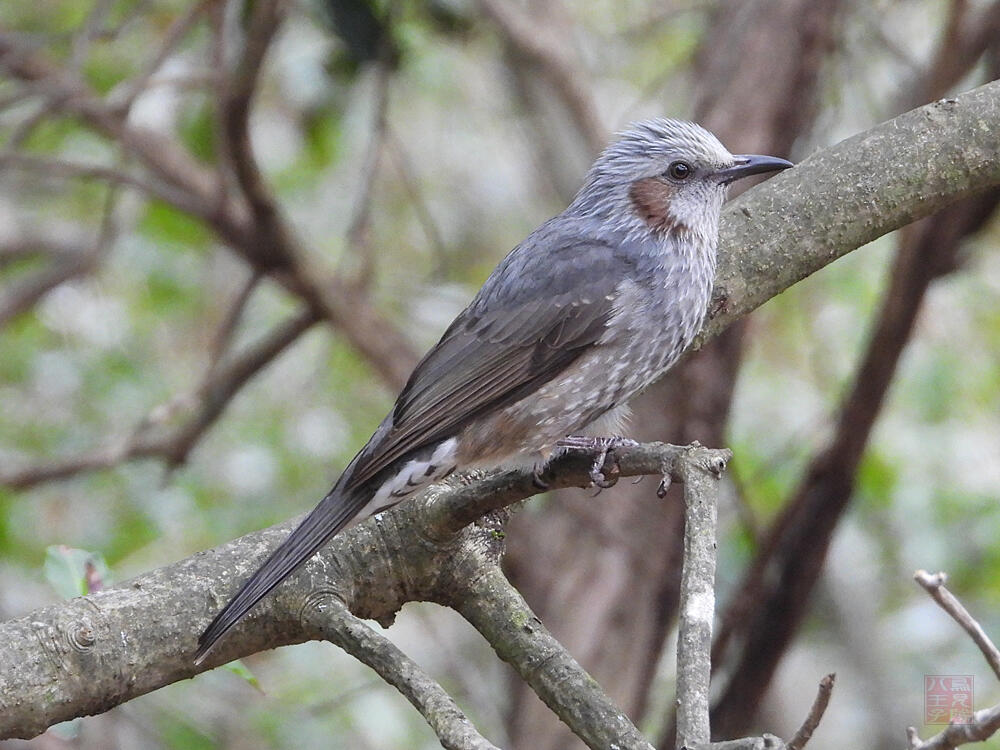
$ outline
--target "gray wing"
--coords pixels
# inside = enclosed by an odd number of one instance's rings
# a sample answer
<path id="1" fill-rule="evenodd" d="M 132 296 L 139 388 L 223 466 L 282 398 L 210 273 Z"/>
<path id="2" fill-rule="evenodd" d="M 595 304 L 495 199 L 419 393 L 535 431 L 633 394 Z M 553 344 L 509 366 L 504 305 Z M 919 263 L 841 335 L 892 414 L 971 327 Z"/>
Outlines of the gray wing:
<path id="1" fill-rule="evenodd" d="M 600 338 L 613 311 L 613 302 L 619 283 L 633 274 L 635 255 L 622 245 L 576 238 L 552 247 L 518 247 L 500 264 L 471 303 L 416 368 L 397 401 L 390 419 L 391 427 L 366 447 L 350 475 L 348 487 L 365 482 L 397 459 L 418 448 L 455 435 L 468 421 L 514 402 L 557 375 Z"/>
<path id="2" fill-rule="evenodd" d="M 201 661 L 221 636 L 241 619 L 254 605 L 349 522 L 370 500 L 376 483 L 365 484 L 412 451 L 456 434 L 470 419 L 509 404 L 558 374 L 587 348 L 599 340 L 613 311 L 613 298 L 621 281 L 634 272 L 633 255 L 620 245 L 577 239 L 554 246 L 539 239 L 537 244 L 526 244 L 513 251 L 490 277 L 480 292 L 413 372 L 394 409 L 323 500 L 255 572 L 213 620 L 199 640 L 196 661 Z"/>

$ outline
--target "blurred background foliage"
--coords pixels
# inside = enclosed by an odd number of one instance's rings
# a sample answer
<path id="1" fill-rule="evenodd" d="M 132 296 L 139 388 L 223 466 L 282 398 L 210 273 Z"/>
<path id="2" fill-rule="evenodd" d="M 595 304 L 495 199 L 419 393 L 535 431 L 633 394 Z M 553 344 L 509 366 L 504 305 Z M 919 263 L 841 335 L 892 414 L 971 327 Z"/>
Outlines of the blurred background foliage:
<path id="1" fill-rule="evenodd" d="M 311 508 L 389 408 L 395 391 L 334 327 L 314 325 L 247 383 L 177 466 L 159 457 L 115 458 L 136 436 L 168 432 L 189 416 L 213 367 L 216 338 L 254 273 L 205 221 L 165 201 L 107 179 L 76 179 L 5 156 L 132 170 L 135 157 L 53 99 L 25 89 L 0 69 L 0 406 L 0 613 L 9 619 L 60 598 L 66 571 L 46 574 L 46 550 L 56 544 L 101 555 L 118 581 Z M 252 145 L 263 174 L 312 264 L 355 282 L 418 352 L 430 346 L 504 253 L 542 221 L 561 210 L 594 152 L 565 113 L 538 101 L 487 11 L 473 1 L 300 0 L 292 5 L 272 44 L 256 92 L 251 120 Z M 948 569 L 957 593 L 994 636 L 1000 633 L 1000 232 L 995 221 L 962 246 L 958 268 L 931 287 L 856 478 L 855 500 L 837 532 L 804 632 L 788 651 L 754 726 L 782 734 L 797 724 L 822 673 L 838 671 L 838 691 L 817 743 L 822 747 L 896 735 L 923 715 L 923 674 L 976 674 L 978 707 L 1000 696 L 974 648 L 910 581 L 914 568 Z M 720 595 L 732 594 L 766 527 L 787 501 L 807 464 L 828 439 L 887 284 L 895 238 L 886 237 L 794 287 L 753 315 L 725 434 L 734 454 L 724 515 Z M 308 644 L 247 659 L 259 686 L 222 669 L 47 733 L 31 747 L 284 748 L 329 745 L 357 748 L 436 748 L 431 730 L 393 690 L 330 645 Z M 0 28 L 75 74 L 108 103 L 128 104 L 128 122 L 177 141 L 196 163 L 212 168 L 221 162 L 218 73 L 228 61 L 214 43 L 218 29 L 236 39 L 249 11 L 240 4 L 181 0 L 39 0 L 0 3 Z M 601 0 L 592 3 L 536 2 L 531 5 L 575 54 L 602 123 L 612 130 L 644 115 L 692 116 L 698 85 L 692 66 L 716 3 Z M 947 21 L 949 4 L 935 0 L 850 1 L 822 72 L 816 126 L 795 141 L 794 159 L 895 114 L 900 92 L 928 61 Z M 409 606 L 388 633 L 446 686 L 494 743 L 510 746 L 509 674 L 456 614 L 432 606 Z M 227 351 L 241 352 L 296 313 L 300 303 L 279 285 L 263 280 L 252 289 Z M 656 736 L 672 695 L 672 645 L 667 646 L 644 715 L 633 717 Z M 97 470 L 65 471 L 65 478 L 23 482 L 25 472 L 75 458 L 89 459 Z M 77 269 L 18 307 L 19 296 L 65 264 Z M 368 179 L 372 181 L 368 222 L 351 236 Z M 982 67 L 972 67 L 958 90 L 982 80 Z M 130 102 L 131 84 L 147 74 L 145 85 Z"/>

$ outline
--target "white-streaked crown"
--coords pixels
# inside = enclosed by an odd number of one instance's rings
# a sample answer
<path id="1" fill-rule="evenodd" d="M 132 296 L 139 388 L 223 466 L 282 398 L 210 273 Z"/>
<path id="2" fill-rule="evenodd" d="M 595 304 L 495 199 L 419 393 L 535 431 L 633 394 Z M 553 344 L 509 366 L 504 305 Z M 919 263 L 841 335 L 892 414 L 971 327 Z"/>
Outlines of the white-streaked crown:
<path id="1" fill-rule="evenodd" d="M 713 134 L 695 123 L 675 119 L 656 118 L 633 123 L 618 135 L 618 139 L 605 148 L 588 173 L 587 183 L 595 179 L 604 182 L 629 182 L 639 179 L 660 174 L 674 161 L 683 160 L 712 171 L 726 168 L 733 165 L 734 157 Z"/>

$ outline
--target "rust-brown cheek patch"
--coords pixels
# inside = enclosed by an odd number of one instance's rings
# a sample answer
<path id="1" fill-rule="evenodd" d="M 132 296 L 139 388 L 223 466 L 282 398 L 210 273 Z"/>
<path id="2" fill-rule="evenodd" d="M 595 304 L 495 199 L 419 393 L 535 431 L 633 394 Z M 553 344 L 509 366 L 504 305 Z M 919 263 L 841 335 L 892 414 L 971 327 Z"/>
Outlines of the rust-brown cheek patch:
<path id="1" fill-rule="evenodd" d="M 675 231 L 683 231 L 686 227 L 676 220 L 670 209 L 671 203 L 675 193 L 675 188 L 671 185 L 658 178 L 646 178 L 635 181 L 630 187 L 629 196 L 637 215 L 644 221 L 651 230 L 657 233 L 665 233 Z"/>

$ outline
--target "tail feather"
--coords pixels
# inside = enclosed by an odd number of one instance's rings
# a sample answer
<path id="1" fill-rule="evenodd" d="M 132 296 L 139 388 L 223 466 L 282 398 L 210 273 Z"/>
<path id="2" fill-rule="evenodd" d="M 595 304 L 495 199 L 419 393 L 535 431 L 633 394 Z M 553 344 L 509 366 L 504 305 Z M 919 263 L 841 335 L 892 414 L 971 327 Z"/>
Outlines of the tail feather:
<path id="1" fill-rule="evenodd" d="M 291 533 L 287 538 L 243 585 L 236 594 L 216 616 L 200 637 L 194 663 L 200 664 L 220 638 L 276 586 L 310 558 L 357 515 L 369 501 L 371 494 L 364 486 L 345 492 L 341 489 L 344 483 L 340 481 Z"/>

